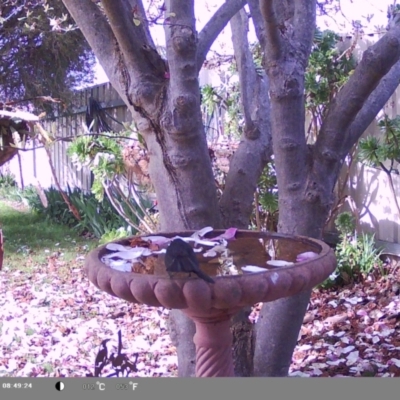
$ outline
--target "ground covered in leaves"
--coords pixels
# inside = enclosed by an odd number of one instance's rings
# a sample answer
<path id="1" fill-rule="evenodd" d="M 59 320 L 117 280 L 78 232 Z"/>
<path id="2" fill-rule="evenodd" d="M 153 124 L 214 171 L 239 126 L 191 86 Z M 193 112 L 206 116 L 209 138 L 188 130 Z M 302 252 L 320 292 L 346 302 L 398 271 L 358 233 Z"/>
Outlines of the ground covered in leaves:
<path id="1" fill-rule="evenodd" d="M 293 358 L 292 375 L 299 376 L 359 376 L 400 377 L 400 305 L 399 290 L 400 276 L 396 267 L 385 276 L 375 280 L 371 277 L 362 283 L 327 292 L 314 291 L 300 334 L 300 339 Z"/>
<path id="2" fill-rule="evenodd" d="M 103 341 L 109 353 L 117 354 L 118 331 L 121 331 L 122 352 L 134 367 L 130 375 L 146 377 L 159 376 L 170 377 L 177 376 L 177 361 L 176 352 L 170 341 L 166 324 L 168 311 L 149 307 L 129 304 L 100 291 L 91 284 L 83 273 L 84 250 L 75 260 L 68 262 L 68 273 L 59 273 L 66 265 L 59 253 L 47 254 L 48 264 L 37 267 L 30 272 L 11 270 L 6 266 L 0 273 L 0 376 L 71 377 L 93 376 L 95 372 L 95 360 Z M 395 268 L 387 276 L 331 291 L 314 291 L 294 355 L 290 376 L 400 376 L 400 337 L 398 333 L 400 321 L 399 274 Z M 107 376 L 116 370 L 107 364 L 102 371 L 100 376 Z M 257 319 L 259 304 L 251 315 L 253 321 Z"/>

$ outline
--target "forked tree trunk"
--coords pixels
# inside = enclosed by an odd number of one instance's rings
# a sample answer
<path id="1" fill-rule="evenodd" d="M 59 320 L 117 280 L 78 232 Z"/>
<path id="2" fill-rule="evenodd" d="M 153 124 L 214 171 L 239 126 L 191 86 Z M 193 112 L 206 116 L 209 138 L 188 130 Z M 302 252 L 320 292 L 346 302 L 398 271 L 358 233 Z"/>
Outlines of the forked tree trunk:
<path id="1" fill-rule="evenodd" d="M 279 190 L 279 232 L 320 238 L 325 220 L 332 204 L 333 188 L 346 155 L 399 84 L 400 66 L 392 67 L 400 58 L 400 28 L 396 26 L 366 52 L 355 72 L 330 106 L 314 146 L 307 146 L 305 139 L 304 75 L 310 53 L 315 24 L 316 0 L 271 1 L 247 0 L 264 55 L 264 68 L 269 79 L 271 108 L 266 87 L 266 80 L 253 78 L 247 54 L 234 31 L 235 54 L 238 58 L 246 129 L 242 142 L 232 161 L 224 193 L 218 205 L 204 130 L 201 121 L 198 73 L 212 43 L 226 24 L 246 2 L 242 0 L 226 0 L 198 35 L 195 28 L 194 0 L 167 0 L 165 6 L 165 31 L 167 42 L 167 63 L 157 54 L 141 0 L 101 0 L 102 10 L 92 0 L 63 0 L 98 58 L 111 82 L 131 111 L 139 131 L 145 139 L 150 158 L 150 175 L 156 190 L 161 218 L 161 230 L 175 231 L 192 230 L 211 225 L 215 228 L 233 226 L 246 227 L 257 181 L 270 153 L 270 121 Z M 305 294 L 263 305 L 257 329 L 254 363 L 254 372 L 260 376 L 283 376 L 287 373 L 310 293 Z M 172 337 L 178 345 L 179 376 L 193 376 L 194 369 L 193 325 L 178 311 L 173 311 L 171 322 Z M 245 375 L 253 368 L 246 353 L 254 348 L 250 334 L 239 337 L 246 329 L 237 334 L 235 345 L 243 365 L 239 374 Z M 244 24 L 236 16 L 236 24 Z M 260 104 L 251 100 L 261 99 Z"/>

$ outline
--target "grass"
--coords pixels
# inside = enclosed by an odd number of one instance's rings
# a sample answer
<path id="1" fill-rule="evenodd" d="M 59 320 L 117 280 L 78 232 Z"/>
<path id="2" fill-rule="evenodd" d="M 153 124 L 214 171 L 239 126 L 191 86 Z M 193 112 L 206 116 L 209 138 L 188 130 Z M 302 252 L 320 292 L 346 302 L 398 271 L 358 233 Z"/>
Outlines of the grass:
<path id="1" fill-rule="evenodd" d="M 50 222 L 36 215 L 28 209 L 19 207 L 18 209 L 4 201 L 0 201 L 0 224 L 4 237 L 4 255 L 3 268 L 8 267 L 12 270 L 18 269 L 31 272 L 34 267 L 40 265 L 47 265 L 51 257 L 61 259 L 65 262 L 75 260 L 78 254 L 85 254 L 90 250 L 98 245 L 98 240 L 88 239 L 80 236 L 73 230 L 67 227 Z"/>

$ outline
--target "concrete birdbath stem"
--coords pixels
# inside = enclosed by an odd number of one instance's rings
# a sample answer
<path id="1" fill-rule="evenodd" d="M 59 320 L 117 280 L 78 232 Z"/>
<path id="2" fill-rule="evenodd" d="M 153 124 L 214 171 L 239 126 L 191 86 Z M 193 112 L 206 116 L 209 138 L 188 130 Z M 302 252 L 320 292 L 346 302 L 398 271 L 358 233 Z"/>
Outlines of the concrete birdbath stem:
<path id="1" fill-rule="evenodd" d="M 100 247 L 90 252 L 85 261 L 85 268 L 90 281 L 100 289 L 112 295 L 130 302 L 181 310 L 195 322 L 196 332 L 193 340 L 196 347 L 196 377 L 234 377 L 232 349 L 231 317 L 243 307 L 294 295 L 312 288 L 326 279 L 336 269 L 336 260 L 333 250 L 324 242 L 310 238 L 290 236 L 268 232 L 257 232 L 232 229 L 225 231 L 206 228 L 197 232 L 161 233 L 156 236 L 136 237 L 119 240 Z M 169 276 L 164 261 L 166 249 L 171 241 L 177 237 L 182 238 L 194 248 L 201 270 L 212 278 L 216 283 L 209 283 L 195 275 L 181 272 Z"/>

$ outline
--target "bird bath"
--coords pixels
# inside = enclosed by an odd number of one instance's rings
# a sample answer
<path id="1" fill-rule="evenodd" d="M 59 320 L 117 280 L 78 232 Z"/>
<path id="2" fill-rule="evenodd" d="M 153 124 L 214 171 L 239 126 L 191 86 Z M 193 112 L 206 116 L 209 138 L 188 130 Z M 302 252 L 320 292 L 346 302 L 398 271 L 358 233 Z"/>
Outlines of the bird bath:
<path id="1" fill-rule="evenodd" d="M 324 242 L 306 237 L 294 236 L 265 232 L 237 230 L 233 240 L 229 240 L 228 246 L 235 266 L 239 274 L 218 276 L 222 267 L 201 254 L 197 256 L 201 270 L 211 276 L 215 283 L 209 283 L 194 276 L 188 277 L 187 273 L 179 272 L 171 278 L 167 273 L 164 261 L 165 252 L 152 257 L 152 270 L 143 269 L 142 273 L 120 271 L 112 268 L 104 262 L 104 257 L 112 252 L 107 248 L 110 244 L 102 246 L 89 253 L 85 261 L 85 267 L 89 280 L 98 288 L 112 295 L 133 303 L 145 304 L 149 306 L 181 310 L 194 321 L 197 330 L 193 339 L 196 349 L 196 377 L 234 377 L 234 370 L 232 352 L 232 335 L 230 327 L 230 318 L 244 307 L 253 305 L 260 302 L 270 302 L 280 298 L 292 296 L 309 289 L 324 281 L 336 268 L 336 260 L 333 250 Z M 189 238 L 196 233 L 192 231 L 175 233 L 157 234 L 166 238 Z M 224 231 L 214 230 L 203 235 L 205 239 L 223 235 Z M 111 243 L 127 246 L 131 244 L 133 238 L 126 238 Z M 248 265 L 262 267 L 261 272 L 245 272 Z M 299 261 L 298 254 L 306 254 L 306 261 Z"/>

